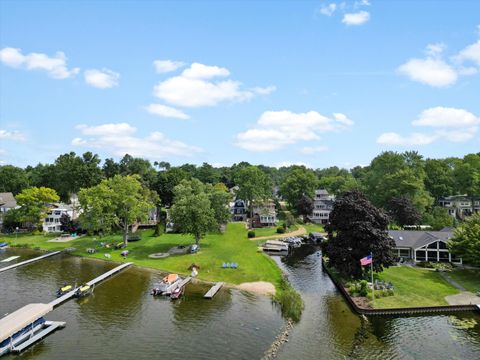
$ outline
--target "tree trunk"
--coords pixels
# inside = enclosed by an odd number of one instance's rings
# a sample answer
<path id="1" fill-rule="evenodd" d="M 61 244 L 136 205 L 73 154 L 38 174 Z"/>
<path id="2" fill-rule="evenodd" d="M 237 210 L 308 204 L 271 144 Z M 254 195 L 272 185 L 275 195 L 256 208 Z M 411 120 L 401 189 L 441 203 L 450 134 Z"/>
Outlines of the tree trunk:
<path id="1" fill-rule="evenodd" d="M 128 223 L 126 220 L 124 223 L 124 229 L 123 238 L 125 246 L 125 248 L 128 244 Z"/>
<path id="2" fill-rule="evenodd" d="M 201 237 L 200 235 L 195 235 L 195 241 L 196 245 L 198 245 L 200 241 Z"/>

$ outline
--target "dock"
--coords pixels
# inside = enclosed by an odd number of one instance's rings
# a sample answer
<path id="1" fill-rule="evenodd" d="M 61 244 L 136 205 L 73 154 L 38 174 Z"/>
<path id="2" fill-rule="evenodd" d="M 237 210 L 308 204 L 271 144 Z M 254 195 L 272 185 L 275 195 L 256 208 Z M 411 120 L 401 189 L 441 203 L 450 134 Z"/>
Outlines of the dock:
<path id="1" fill-rule="evenodd" d="M 48 321 L 44 324 L 46 324 L 46 328 L 45 328 L 37 334 L 33 336 L 26 341 L 21 344 L 17 347 L 12 347 L 11 350 L 13 352 L 18 353 L 22 351 L 30 346 L 36 342 L 42 339 L 59 328 L 61 328 L 65 327 L 66 322 L 52 321 Z"/>
<path id="2" fill-rule="evenodd" d="M 5 267 L 0 268 L 0 273 L 14 268 L 32 263 L 61 253 L 61 251 L 57 251 L 49 253 L 48 253 L 44 255 L 31 259 L 21 262 Z"/>
<path id="3" fill-rule="evenodd" d="M 9 262 L 14 260 L 20 257 L 21 256 L 12 256 L 10 257 L 0 261 L 1 262 Z"/>
<path id="4" fill-rule="evenodd" d="M 212 286 L 204 296 L 204 298 L 210 299 L 213 298 L 220 289 L 224 284 L 223 282 L 217 282 Z"/>
<path id="5" fill-rule="evenodd" d="M 134 263 L 129 262 L 118 266 L 111 270 L 93 279 L 86 283 L 86 285 L 91 286 L 93 286 L 98 283 L 104 280 L 128 267 Z M 80 286 L 75 288 L 69 292 L 56 299 L 49 303 L 52 307 L 55 307 L 68 300 L 74 296 L 77 291 L 80 287 Z"/>

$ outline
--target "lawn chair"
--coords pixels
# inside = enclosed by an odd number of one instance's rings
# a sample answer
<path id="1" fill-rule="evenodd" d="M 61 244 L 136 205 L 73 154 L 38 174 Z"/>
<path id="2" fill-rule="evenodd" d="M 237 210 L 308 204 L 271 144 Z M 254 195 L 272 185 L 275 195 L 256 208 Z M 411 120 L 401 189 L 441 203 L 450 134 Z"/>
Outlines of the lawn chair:
<path id="1" fill-rule="evenodd" d="M 230 268 L 231 266 L 231 265 L 228 261 L 226 264 L 226 268 Z"/>
<path id="2" fill-rule="evenodd" d="M 222 268 L 226 268 L 227 266 L 225 262 L 224 263 L 223 261 Z"/>

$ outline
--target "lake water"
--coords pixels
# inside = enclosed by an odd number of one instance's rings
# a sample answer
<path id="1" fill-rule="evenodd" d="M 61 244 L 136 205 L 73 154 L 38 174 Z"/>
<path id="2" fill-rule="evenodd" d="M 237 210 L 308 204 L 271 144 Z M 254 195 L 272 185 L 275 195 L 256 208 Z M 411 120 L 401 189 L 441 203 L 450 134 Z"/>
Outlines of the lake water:
<path id="1" fill-rule="evenodd" d="M 260 359 L 283 327 L 283 321 L 277 309 L 268 298 L 230 289 L 222 289 L 213 300 L 202 299 L 209 286 L 189 284 L 184 298 L 176 302 L 163 298 L 153 298 L 149 293 L 150 288 L 164 274 L 138 268 L 130 268 L 95 287 L 93 295 L 79 300 L 70 300 L 48 314 L 47 319 L 67 322 L 67 326 L 51 335 L 20 355 L 21 359 L 183 359 Z M 302 319 L 294 328 L 286 345 L 279 351 L 278 359 L 480 359 L 480 316 L 472 314 L 419 317 L 391 317 L 373 318 L 366 322 L 352 312 L 321 267 L 315 248 L 304 246 L 290 258 L 275 258 L 305 300 L 306 307 Z M 91 279 L 116 266 L 110 263 L 61 255 L 0 274 L 0 316 L 33 302 L 48 302 L 54 299 L 56 289 L 66 283 L 80 283 Z M 23 249 L 10 249 L 0 253 L 0 260 L 15 255 L 21 255 L 20 261 L 37 255 L 34 251 Z M 475 320 L 478 324 L 469 329 L 461 329 L 455 319 Z M 18 356 L 8 355 L 5 359 L 17 359 Z M 0 263 L 1 268 L 12 263 Z"/>

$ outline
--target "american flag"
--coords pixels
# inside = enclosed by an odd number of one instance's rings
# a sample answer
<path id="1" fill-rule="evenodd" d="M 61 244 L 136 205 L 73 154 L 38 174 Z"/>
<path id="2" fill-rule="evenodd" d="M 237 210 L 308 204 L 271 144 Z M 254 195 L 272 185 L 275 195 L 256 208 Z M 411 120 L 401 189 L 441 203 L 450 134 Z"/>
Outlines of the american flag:
<path id="1" fill-rule="evenodd" d="M 373 262 L 372 255 L 368 255 L 368 256 L 361 259 L 360 260 L 361 266 L 365 266 L 371 264 Z"/>

